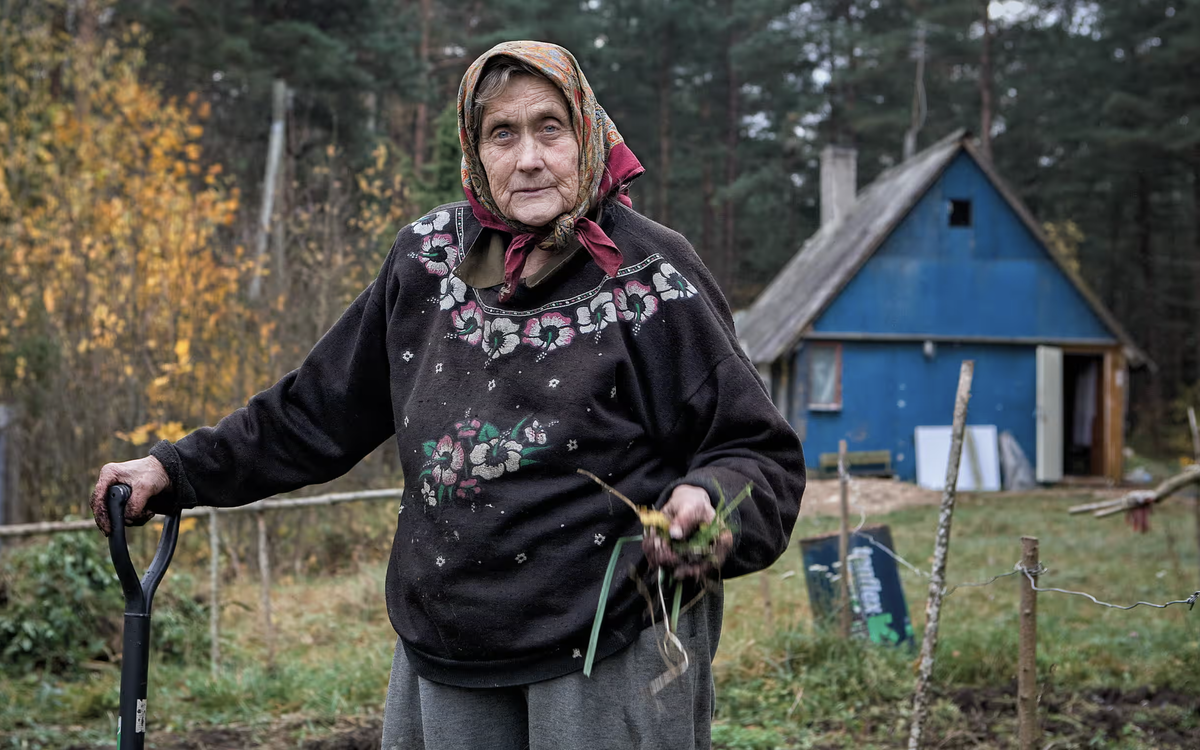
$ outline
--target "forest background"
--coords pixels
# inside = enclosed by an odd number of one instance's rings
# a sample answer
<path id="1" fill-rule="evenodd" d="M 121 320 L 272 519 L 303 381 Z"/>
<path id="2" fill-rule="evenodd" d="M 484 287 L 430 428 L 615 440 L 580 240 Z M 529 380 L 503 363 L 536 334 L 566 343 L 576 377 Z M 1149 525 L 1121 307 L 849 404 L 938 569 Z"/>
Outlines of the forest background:
<path id="1" fill-rule="evenodd" d="M 638 209 L 688 236 L 736 308 L 747 304 L 818 226 L 818 151 L 829 142 L 858 148 L 860 187 L 901 159 L 906 134 L 916 123 L 918 149 L 962 126 L 977 133 L 998 169 L 1046 226 L 1047 233 L 1149 353 L 1157 369 L 1135 372 L 1129 413 L 1136 447 L 1182 453 L 1186 404 L 1200 402 L 1200 11 L 1198 0 L 727 0 L 206 0 L 3 0 L 0 21 L 0 404 L 10 408 L 23 516 L 7 523 L 81 513 L 100 464 L 145 454 L 149 442 L 212 423 L 292 368 L 373 276 L 398 229 L 439 203 L 461 199 L 454 106 L 459 80 L 471 60 L 500 40 L 528 38 L 562 43 L 576 55 L 602 103 L 648 171 L 631 192 Z M 276 81 L 287 85 L 285 143 L 268 235 L 258 228 Z M 343 481 L 360 486 L 392 484 L 400 478 L 391 450 L 380 450 Z"/>

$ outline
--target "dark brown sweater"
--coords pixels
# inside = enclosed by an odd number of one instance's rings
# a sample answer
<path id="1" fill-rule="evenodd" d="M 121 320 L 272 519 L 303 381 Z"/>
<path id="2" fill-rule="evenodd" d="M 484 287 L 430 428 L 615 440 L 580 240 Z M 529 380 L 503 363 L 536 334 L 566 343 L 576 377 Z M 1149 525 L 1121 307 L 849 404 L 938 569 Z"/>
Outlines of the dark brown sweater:
<path id="1" fill-rule="evenodd" d="M 731 498 L 752 481 L 755 490 L 736 512 L 736 543 L 721 573 L 728 578 L 765 568 L 785 550 L 799 507 L 806 474 L 799 440 L 773 405 L 736 340 L 727 303 L 685 238 L 617 203 L 607 206 L 601 225 L 625 256 L 617 278 L 606 277 L 585 252 L 576 252 L 532 286 L 523 284 L 508 304 L 497 302 L 498 287 L 473 288 L 452 272 L 472 245 L 469 279 L 479 283 L 479 256 L 489 244 L 465 203 L 446 205 L 401 231 L 377 278 L 312 350 L 301 366 L 216 425 L 151 449 L 170 474 L 176 505 L 234 506 L 337 477 L 394 434 L 406 479 L 387 578 L 388 613 L 418 674 L 439 682 L 467 687 L 524 684 L 581 669 L 604 572 L 616 539 L 641 532 L 636 516 L 575 470 L 588 469 L 640 504 L 661 506 L 677 483 L 698 485 Z M 598 650 L 599 659 L 629 644 L 648 623 L 644 601 L 627 575 L 614 578 Z M 642 561 L 637 544 L 622 552 L 622 567 Z"/>

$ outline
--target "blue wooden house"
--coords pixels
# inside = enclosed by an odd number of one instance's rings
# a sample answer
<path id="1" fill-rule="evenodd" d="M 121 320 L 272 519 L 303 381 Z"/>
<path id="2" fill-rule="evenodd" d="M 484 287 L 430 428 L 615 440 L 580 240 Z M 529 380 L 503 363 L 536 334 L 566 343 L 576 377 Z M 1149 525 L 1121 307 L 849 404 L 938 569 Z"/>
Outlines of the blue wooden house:
<path id="1" fill-rule="evenodd" d="M 1010 432 L 1035 467 L 1038 481 L 1059 481 L 1064 474 L 1121 477 L 1128 366 L 1145 363 L 1145 356 L 1072 268 L 1052 250 L 1035 219 L 977 151 L 967 133 L 959 131 L 886 172 L 860 194 L 855 189 L 856 155 L 850 150 L 828 146 L 821 158 L 822 226 L 737 321 L 744 348 L 770 386 L 774 402 L 800 434 L 813 469 L 820 454 L 836 453 L 839 441 L 903 479 L 916 478 L 914 435 L 917 426 L 949 426 L 961 361 L 976 361 L 968 423 Z"/>

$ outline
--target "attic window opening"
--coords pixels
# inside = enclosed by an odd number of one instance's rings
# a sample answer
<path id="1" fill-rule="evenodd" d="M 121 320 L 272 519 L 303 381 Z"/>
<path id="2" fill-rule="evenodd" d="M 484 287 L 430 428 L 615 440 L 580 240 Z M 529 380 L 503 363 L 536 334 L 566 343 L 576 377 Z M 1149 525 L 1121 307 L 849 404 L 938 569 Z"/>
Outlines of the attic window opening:
<path id="1" fill-rule="evenodd" d="M 830 343 L 810 343 L 808 347 L 808 406 L 810 410 L 823 411 L 837 411 L 842 409 L 842 348 L 840 344 Z"/>
<path id="2" fill-rule="evenodd" d="M 970 227 L 972 224 L 972 205 L 970 200 L 966 199 L 951 199 L 949 209 L 949 225 L 953 227 Z"/>

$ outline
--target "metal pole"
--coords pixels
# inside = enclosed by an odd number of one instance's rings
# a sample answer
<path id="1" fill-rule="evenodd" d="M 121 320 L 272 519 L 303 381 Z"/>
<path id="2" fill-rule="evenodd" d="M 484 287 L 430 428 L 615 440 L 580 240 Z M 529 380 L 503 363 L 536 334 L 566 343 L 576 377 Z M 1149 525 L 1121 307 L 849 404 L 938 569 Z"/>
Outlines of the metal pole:
<path id="1" fill-rule="evenodd" d="M 1021 750 L 1035 750 L 1041 745 L 1041 731 L 1037 709 L 1038 693 L 1036 666 L 1037 639 L 1036 592 L 1030 579 L 1022 576 L 1021 584 L 1019 621 L 1018 711 L 1019 733 L 1019 746 Z M 1022 569 L 1036 580 L 1039 561 L 1039 543 L 1036 537 L 1022 537 Z"/>
<path id="2" fill-rule="evenodd" d="M 839 592 L 840 604 L 840 631 L 843 638 L 850 638 L 853 617 L 850 592 L 850 575 L 848 559 L 849 549 L 848 473 L 847 468 L 847 442 L 842 439 L 839 443 L 839 453 L 838 466 L 840 489 L 840 509 L 841 519 L 839 549 L 840 568 L 839 573 L 840 588 Z"/>

